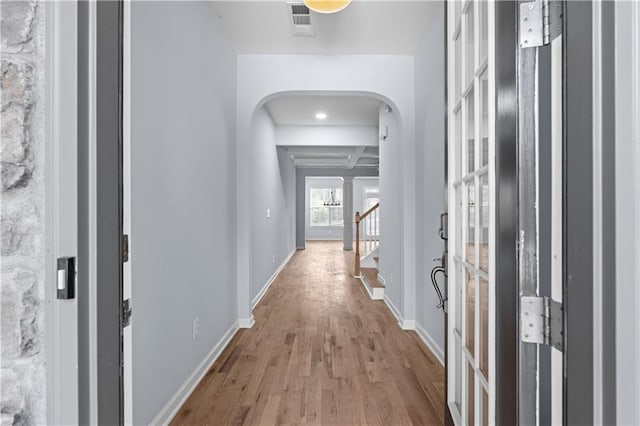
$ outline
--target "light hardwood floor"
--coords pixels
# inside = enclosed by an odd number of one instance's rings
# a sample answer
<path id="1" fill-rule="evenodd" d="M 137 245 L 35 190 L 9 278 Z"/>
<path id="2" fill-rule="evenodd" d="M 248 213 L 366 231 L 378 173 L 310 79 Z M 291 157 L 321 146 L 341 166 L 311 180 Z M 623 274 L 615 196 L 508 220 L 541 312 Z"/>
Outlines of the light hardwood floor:
<path id="1" fill-rule="evenodd" d="M 220 425 L 239 424 L 406 425 L 430 425 L 443 424 L 444 396 L 444 369 L 414 332 L 401 330 L 384 302 L 371 300 L 360 282 L 353 278 L 353 256 L 343 251 L 341 242 L 307 242 L 307 249 L 296 253 L 254 311 L 256 323 L 253 328 L 239 331 L 173 420 L 172 424 Z"/>

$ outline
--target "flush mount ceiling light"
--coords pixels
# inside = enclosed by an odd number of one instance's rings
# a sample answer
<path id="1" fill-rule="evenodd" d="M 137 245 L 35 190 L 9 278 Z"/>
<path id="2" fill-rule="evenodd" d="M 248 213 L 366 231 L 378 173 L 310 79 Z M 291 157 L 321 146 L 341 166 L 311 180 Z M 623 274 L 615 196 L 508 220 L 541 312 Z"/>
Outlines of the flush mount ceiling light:
<path id="1" fill-rule="evenodd" d="M 348 6 L 351 2 L 351 0 L 304 0 L 304 4 L 310 9 L 316 12 L 328 14 L 338 12 L 342 10 Z"/>
<path id="2" fill-rule="evenodd" d="M 315 118 L 319 120 L 323 120 L 327 118 L 327 114 L 323 112 L 318 112 L 317 114 L 316 112 Z"/>

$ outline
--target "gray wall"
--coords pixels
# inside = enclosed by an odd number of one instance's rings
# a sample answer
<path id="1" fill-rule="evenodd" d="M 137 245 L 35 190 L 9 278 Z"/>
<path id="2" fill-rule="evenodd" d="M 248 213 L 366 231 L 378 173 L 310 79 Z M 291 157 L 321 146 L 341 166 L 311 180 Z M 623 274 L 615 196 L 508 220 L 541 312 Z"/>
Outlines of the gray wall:
<path id="1" fill-rule="evenodd" d="M 404 140 L 401 133 L 401 127 L 395 111 L 387 112 L 382 105 L 379 112 L 380 120 L 380 132 L 383 133 L 388 127 L 388 138 L 380 142 L 380 193 L 381 203 L 379 220 L 380 222 L 379 273 L 385 280 L 385 297 L 399 310 L 400 315 L 404 315 L 403 297 L 402 287 L 403 279 L 402 271 L 404 263 L 402 252 L 403 222 L 403 214 L 401 206 L 403 206 L 403 145 Z"/>
<path id="2" fill-rule="evenodd" d="M 1 341 L 1 365 L 2 395 L 0 407 L 2 424 L 46 424 L 45 329 L 45 309 L 44 294 L 45 272 L 45 217 L 50 207 L 45 205 L 45 93 L 45 51 L 44 47 L 45 5 L 40 2 L 4 2 L 0 3 L 2 68 L 1 95 L 2 108 L 1 113 L 2 133 L 0 156 L 1 163 L 0 222 L 2 238 L 1 253 L 2 290 L 0 299 L 2 316 Z"/>
<path id="3" fill-rule="evenodd" d="M 338 176 L 342 177 L 349 176 L 378 176 L 378 171 L 374 168 L 356 168 L 349 170 L 341 168 L 296 168 L 296 181 L 295 212 L 296 218 L 295 222 L 296 230 L 296 247 L 299 249 L 305 249 L 305 198 L 306 177 L 334 177 Z"/>
<path id="4" fill-rule="evenodd" d="M 343 226 L 334 226 L 310 227 L 310 202 L 309 196 L 311 187 L 321 187 L 325 185 L 330 185 L 336 188 L 343 188 L 343 178 L 315 178 L 311 177 L 306 179 L 305 194 L 305 235 L 307 240 L 343 240 Z"/>
<path id="5" fill-rule="evenodd" d="M 418 213 L 416 224 L 417 241 L 416 248 L 416 320 L 429 334 L 440 347 L 444 350 L 444 318 L 442 310 L 436 308 L 438 300 L 430 282 L 430 271 L 435 264 L 432 259 L 440 257 L 444 248 L 444 241 L 440 239 L 437 232 L 440 224 L 440 214 L 446 209 L 444 197 L 445 192 L 444 169 L 444 140 L 445 132 L 444 77 L 444 5 L 440 4 L 439 17 L 431 21 L 414 58 L 416 101 L 416 158 L 418 162 L 416 169 L 416 194 Z M 441 276 L 439 276 L 441 288 L 444 284 Z"/>
<path id="6" fill-rule="evenodd" d="M 281 264 L 295 248 L 294 238 L 295 168 L 285 149 L 276 147 L 275 126 L 266 109 L 262 107 L 255 112 L 251 127 L 251 177 L 252 181 L 251 210 L 251 300 L 255 298 Z M 270 218 L 266 214 L 266 209 L 270 209 Z"/>
<path id="7" fill-rule="evenodd" d="M 132 226 L 131 239 L 133 318 L 133 424 L 148 424 L 168 402 L 236 320 L 235 249 L 235 151 L 236 84 L 237 80 L 236 59 L 209 3 L 180 1 L 176 2 L 136 2 L 132 4 L 132 96 L 131 100 Z M 192 320 L 199 318 L 200 339 L 192 341 Z"/>

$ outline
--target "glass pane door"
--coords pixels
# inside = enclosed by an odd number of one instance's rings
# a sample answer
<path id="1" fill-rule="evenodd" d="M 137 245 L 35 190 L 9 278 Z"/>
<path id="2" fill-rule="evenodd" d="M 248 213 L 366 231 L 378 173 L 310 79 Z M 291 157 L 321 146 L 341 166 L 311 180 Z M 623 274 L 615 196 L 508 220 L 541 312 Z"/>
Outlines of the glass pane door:
<path id="1" fill-rule="evenodd" d="M 448 405 L 455 424 L 493 424 L 495 403 L 494 392 L 495 351 L 493 346 L 494 320 L 494 220 L 495 179 L 494 144 L 494 101 L 493 69 L 489 65 L 494 54 L 492 42 L 493 34 L 493 2 L 477 0 L 448 2 L 448 134 L 449 170 L 453 173 L 449 183 L 449 263 L 455 273 L 449 274 L 449 316 L 455 320 L 448 323 Z"/>

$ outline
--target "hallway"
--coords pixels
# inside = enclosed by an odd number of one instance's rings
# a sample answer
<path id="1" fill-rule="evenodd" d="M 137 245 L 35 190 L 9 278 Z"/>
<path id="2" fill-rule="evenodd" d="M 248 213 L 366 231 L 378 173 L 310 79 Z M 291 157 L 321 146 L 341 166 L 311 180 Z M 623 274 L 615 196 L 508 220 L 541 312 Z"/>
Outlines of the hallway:
<path id="1" fill-rule="evenodd" d="M 353 252 L 343 252 L 341 242 L 308 242 L 306 250 L 297 252 L 278 277 L 254 311 L 256 323 L 253 328 L 240 330 L 175 417 L 172 424 L 372 424 L 413 424 L 430 425 L 443 423 L 444 370 L 414 331 L 402 331 L 384 302 L 371 300 L 360 282 L 352 277 Z"/>

